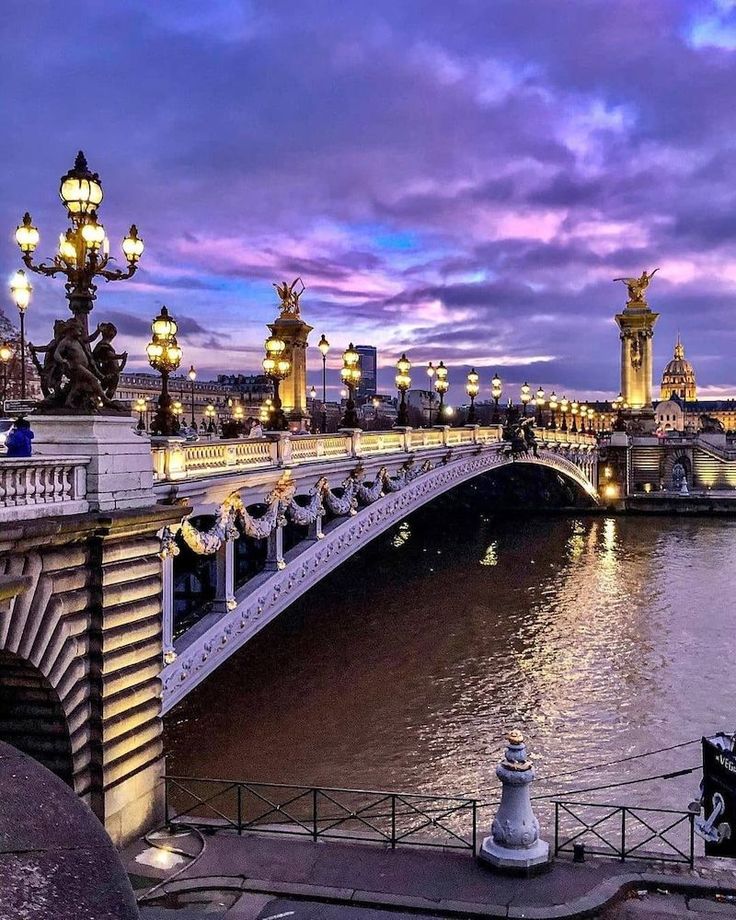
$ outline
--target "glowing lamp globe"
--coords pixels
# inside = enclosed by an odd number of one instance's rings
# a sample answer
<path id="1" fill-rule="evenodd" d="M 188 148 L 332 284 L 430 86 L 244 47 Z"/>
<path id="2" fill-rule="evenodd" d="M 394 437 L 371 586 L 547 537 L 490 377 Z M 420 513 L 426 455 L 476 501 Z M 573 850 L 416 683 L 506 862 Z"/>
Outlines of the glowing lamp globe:
<path id="1" fill-rule="evenodd" d="M 70 217 L 78 217 L 92 213 L 99 205 L 103 198 L 102 186 L 98 174 L 90 172 L 85 156 L 80 150 L 75 161 L 74 167 L 61 178 L 60 191 L 60 197 L 67 208 Z"/>
<path id="2" fill-rule="evenodd" d="M 21 223 L 16 230 L 15 239 L 23 253 L 32 253 L 38 245 L 39 239 L 39 232 L 36 227 L 32 225 L 30 214 L 26 212 Z"/>

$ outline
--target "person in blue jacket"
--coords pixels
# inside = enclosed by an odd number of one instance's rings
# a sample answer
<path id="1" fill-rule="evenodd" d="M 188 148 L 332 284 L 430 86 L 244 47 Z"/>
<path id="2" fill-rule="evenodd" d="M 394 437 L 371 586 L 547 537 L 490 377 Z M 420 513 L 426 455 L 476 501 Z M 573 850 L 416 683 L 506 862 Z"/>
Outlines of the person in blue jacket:
<path id="1" fill-rule="evenodd" d="M 7 451 L 6 456 L 11 457 L 30 457 L 32 454 L 32 441 L 34 434 L 27 419 L 20 416 L 14 423 L 9 431 L 5 442 Z"/>

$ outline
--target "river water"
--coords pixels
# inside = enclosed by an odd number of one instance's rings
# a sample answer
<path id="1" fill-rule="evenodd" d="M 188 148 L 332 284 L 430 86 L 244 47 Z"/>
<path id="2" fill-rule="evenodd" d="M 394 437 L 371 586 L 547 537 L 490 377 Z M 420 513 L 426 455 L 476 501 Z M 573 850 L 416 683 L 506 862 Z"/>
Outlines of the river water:
<path id="1" fill-rule="evenodd" d="M 448 502 L 421 510 L 353 558 L 256 636 L 168 716 L 165 736 L 168 772 L 189 775 L 489 797 L 498 790 L 494 773 L 508 728 L 521 727 L 537 762 L 537 792 L 568 791 L 698 765 L 699 745 L 551 780 L 552 775 L 677 744 L 736 724 L 736 619 L 732 608 L 736 585 L 736 521 L 705 518 L 574 516 L 493 519 L 472 510 L 454 511 Z M 699 774 L 595 793 L 595 800 L 684 808 L 696 792 Z"/>

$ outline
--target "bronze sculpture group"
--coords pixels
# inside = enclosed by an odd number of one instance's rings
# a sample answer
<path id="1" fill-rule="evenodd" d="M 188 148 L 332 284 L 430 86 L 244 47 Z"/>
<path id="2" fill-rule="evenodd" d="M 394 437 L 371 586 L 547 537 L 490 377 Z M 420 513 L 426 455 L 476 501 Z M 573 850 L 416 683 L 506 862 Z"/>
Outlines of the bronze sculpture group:
<path id="1" fill-rule="evenodd" d="M 39 374 L 41 387 L 44 398 L 36 407 L 40 412 L 84 414 L 129 414 L 129 409 L 114 399 L 120 375 L 127 361 L 127 352 L 117 353 L 112 342 L 118 331 L 112 322 L 99 323 L 94 333 L 88 336 L 82 324 L 75 316 L 66 320 L 55 320 L 53 339 L 46 346 L 29 346 L 34 364 Z M 99 339 L 93 350 L 89 346 Z"/>

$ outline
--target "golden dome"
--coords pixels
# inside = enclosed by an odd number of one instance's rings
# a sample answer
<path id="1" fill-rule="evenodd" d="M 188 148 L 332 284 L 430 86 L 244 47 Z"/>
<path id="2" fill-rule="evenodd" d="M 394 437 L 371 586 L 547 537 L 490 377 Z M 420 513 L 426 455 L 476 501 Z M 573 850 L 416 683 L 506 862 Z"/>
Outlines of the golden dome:
<path id="1" fill-rule="evenodd" d="M 666 366 L 663 372 L 660 390 L 660 398 L 667 401 L 673 394 L 687 401 L 696 400 L 696 378 L 693 366 L 685 357 L 684 348 L 678 335 L 675 346 L 673 358 Z"/>

